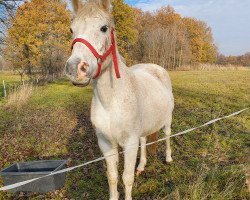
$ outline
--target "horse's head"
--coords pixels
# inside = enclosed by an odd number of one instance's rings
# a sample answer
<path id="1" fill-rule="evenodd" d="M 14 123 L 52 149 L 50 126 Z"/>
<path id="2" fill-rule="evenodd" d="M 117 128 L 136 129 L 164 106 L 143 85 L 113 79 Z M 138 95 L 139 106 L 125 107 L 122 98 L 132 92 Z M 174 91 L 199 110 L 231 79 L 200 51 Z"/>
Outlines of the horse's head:
<path id="1" fill-rule="evenodd" d="M 75 15 L 71 26 L 71 30 L 73 35 L 73 41 L 77 38 L 83 39 L 89 43 L 95 50 L 99 55 L 105 54 L 111 45 L 111 33 L 113 26 L 113 20 L 111 14 L 111 4 L 110 0 L 89 0 L 88 3 L 82 3 L 81 0 L 72 0 Z M 75 86 L 84 86 L 88 85 L 91 79 L 96 75 L 98 68 L 98 60 L 89 46 L 80 42 L 74 41 L 74 45 L 72 47 L 72 55 L 68 60 L 66 64 L 66 73 Z M 112 57 L 109 55 L 102 64 L 102 70 L 106 68 L 112 60 Z"/>

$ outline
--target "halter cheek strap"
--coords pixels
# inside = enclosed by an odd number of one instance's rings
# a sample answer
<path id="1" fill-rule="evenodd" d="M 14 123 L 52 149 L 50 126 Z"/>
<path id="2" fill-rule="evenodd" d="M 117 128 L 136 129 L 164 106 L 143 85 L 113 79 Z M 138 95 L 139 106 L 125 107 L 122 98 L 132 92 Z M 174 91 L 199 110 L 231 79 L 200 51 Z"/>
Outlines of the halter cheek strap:
<path id="1" fill-rule="evenodd" d="M 96 75 L 92 78 L 95 79 L 100 75 L 102 69 L 102 65 L 103 63 L 111 53 L 112 55 L 114 66 L 114 67 L 117 79 L 121 78 L 120 77 L 120 74 L 119 69 L 117 55 L 116 48 L 116 44 L 114 32 L 115 31 L 112 27 L 111 34 L 111 45 L 107 51 L 102 55 L 100 55 L 92 45 L 86 40 L 82 38 L 77 38 L 73 41 L 72 46 L 72 50 L 73 48 L 73 46 L 78 42 L 83 44 L 89 48 L 89 49 L 96 58 L 97 59 L 98 67 Z"/>

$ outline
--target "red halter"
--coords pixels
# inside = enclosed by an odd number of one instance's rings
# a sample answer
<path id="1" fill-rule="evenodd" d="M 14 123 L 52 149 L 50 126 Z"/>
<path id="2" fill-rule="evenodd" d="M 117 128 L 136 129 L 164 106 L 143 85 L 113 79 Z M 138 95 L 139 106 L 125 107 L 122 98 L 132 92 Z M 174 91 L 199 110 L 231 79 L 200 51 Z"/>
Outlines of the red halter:
<path id="1" fill-rule="evenodd" d="M 102 67 L 103 62 L 105 61 L 108 56 L 112 53 L 113 60 L 115 72 L 118 79 L 120 78 L 120 74 L 118 64 L 118 62 L 116 50 L 116 44 L 114 32 L 114 30 L 112 27 L 111 34 L 111 45 L 109 49 L 102 55 L 99 54 L 96 50 L 89 42 L 82 38 L 77 38 L 73 41 L 72 46 L 72 50 L 75 43 L 79 42 L 87 46 L 96 58 L 97 60 L 98 65 L 98 69 L 96 75 L 92 78 L 95 79 L 100 75 Z"/>

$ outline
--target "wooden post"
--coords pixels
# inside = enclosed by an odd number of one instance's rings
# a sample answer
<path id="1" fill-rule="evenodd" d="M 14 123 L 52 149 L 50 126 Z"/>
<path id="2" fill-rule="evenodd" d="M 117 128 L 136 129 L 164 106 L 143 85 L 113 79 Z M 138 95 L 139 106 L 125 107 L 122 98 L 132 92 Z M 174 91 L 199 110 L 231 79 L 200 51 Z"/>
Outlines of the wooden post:
<path id="1" fill-rule="evenodd" d="M 3 89 L 4 97 L 8 96 L 7 95 L 5 82 L 3 79 Z"/>

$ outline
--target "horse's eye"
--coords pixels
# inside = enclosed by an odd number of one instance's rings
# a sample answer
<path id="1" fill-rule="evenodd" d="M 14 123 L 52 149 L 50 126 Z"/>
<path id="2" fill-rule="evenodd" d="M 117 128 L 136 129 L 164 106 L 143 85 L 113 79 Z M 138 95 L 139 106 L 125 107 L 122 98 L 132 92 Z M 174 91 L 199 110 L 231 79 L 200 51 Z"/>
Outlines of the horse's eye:
<path id="1" fill-rule="evenodd" d="M 101 28 L 100 30 L 104 33 L 106 33 L 108 29 L 108 26 L 106 25 L 102 27 Z"/>

